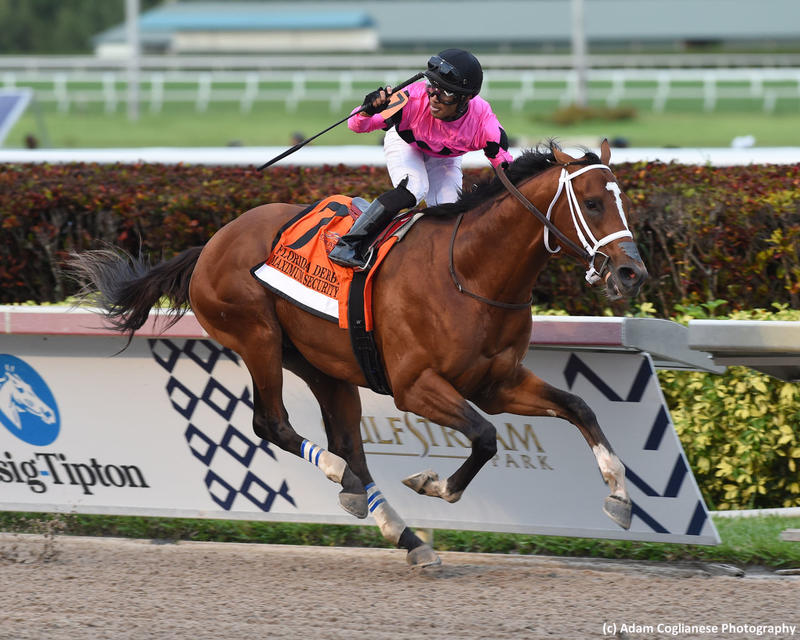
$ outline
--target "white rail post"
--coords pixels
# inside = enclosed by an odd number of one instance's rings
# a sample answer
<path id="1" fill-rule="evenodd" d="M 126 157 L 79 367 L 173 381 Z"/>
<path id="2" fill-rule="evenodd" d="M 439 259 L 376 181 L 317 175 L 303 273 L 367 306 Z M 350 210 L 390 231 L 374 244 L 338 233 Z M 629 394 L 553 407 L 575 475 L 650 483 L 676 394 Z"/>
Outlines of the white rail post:
<path id="1" fill-rule="evenodd" d="M 572 0 L 572 42 L 573 64 L 575 72 L 575 82 L 574 93 L 576 106 L 584 107 L 587 105 L 588 98 L 587 83 L 587 44 L 584 26 L 584 4 L 583 0 Z"/>
<path id="2" fill-rule="evenodd" d="M 113 72 L 105 72 L 103 75 L 103 91 L 105 102 L 105 113 L 115 113 L 117 105 L 116 84 L 116 74 Z"/>
<path id="3" fill-rule="evenodd" d="M 138 21 L 139 11 L 139 0 L 125 0 L 126 34 L 129 50 L 127 65 L 127 109 L 128 119 L 132 121 L 138 120 L 139 114 L 139 81 L 140 59 L 140 42 Z"/>

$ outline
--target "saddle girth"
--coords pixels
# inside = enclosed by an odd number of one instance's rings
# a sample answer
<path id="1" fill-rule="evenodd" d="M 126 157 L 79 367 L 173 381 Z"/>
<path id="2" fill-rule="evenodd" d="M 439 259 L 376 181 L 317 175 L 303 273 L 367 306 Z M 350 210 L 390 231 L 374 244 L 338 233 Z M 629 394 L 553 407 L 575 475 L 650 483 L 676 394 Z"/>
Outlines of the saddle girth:
<path id="1" fill-rule="evenodd" d="M 385 395 L 391 395 L 392 393 L 374 337 L 374 332 L 367 329 L 364 300 L 365 287 L 371 270 L 367 269 L 354 273 L 350 288 L 347 308 L 348 320 L 348 329 L 354 354 L 368 385 L 374 392 Z"/>

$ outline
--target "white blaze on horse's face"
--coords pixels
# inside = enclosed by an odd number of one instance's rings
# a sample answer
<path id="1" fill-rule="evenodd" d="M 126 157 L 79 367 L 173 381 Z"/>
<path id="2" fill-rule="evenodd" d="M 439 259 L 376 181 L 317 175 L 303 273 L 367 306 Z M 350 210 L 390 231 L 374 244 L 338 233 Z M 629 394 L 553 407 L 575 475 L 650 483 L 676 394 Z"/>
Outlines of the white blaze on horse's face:
<path id="1" fill-rule="evenodd" d="M 606 189 L 614 194 L 623 228 L 597 239 L 585 217 L 573 185 L 573 180 L 589 171 L 596 170 L 611 171 L 608 166 L 601 164 L 590 164 L 570 173 L 566 166 L 562 167 L 557 190 L 547 210 L 546 217 L 550 221 L 554 207 L 563 191 L 565 195 L 578 241 L 589 257 L 589 265 L 585 277 L 589 284 L 594 284 L 602 279 L 602 273 L 605 267 L 605 263 L 597 270 L 594 263 L 595 258 L 601 248 L 613 241 L 627 237 L 632 239 L 633 235 L 629 230 L 621 198 L 621 191 L 618 184 L 614 181 L 607 182 Z M 544 234 L 544 244 L 548 251 L 555 253 L 560 250 L 560 246 L 553 247 L 550 243 L 549 228 L 545 227 Z"/>
<path id="2" fill-rule="evenodd" d="M 621 218 L 626 228 L 628 227 L 627 219 L 624 211 L 624 207 L 621 198 L 621 191 L 619 186 L 617 182 L 608 182 L 606 186 L 606 190 L 611 191 L 614 195 L 615 201 Z"/>

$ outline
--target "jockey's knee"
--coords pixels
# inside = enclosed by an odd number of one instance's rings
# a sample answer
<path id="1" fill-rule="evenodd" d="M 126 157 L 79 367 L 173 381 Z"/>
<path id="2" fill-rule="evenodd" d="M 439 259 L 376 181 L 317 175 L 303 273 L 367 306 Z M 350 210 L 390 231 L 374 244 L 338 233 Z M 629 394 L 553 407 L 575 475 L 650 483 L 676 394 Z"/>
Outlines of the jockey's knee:
<path id="1" fill-rule="evenodd" d="M 403 181 L 399 182 L 395 189 L 396 190 L 401 188 L 408 193 L 408 195 L 414 199 L 413 203 L 404 207 L 407 208 L 418 205 L 421 201 L 425 199 L 429 188 L 428 180 L 426 175 L 422 176 L 415 172 L 407 174 Z"/>
<path id="2" fill-rule="evenodd" d="M 408 179 L 404 179 L 393 189 L 384 193 L 377 198 L 383 205 L 386 210 L 399 211 L 410 208 L 416 205 L 419 201 L 411 191 L 406 186 Z"/>
<path id="3" fill-rule="evenodd" d="M 451 182 L 447 182 L 440 182 L 436 184 L 431 183 L 428 194 L 426 196 L 426 202 L 428 206 L 435 206 L 441 204 L 456 202 L 460 194 L 460 183 Z"/>

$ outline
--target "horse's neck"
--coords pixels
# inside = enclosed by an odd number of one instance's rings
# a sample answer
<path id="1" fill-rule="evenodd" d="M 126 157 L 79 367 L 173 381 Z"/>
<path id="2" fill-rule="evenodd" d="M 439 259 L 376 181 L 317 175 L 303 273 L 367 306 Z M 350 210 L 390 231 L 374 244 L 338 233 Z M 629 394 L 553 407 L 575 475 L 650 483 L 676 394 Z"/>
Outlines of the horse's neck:
<path id="1" fill-rule="evenodd" d="M 18 413 L 14 402 L 12 393 L 13 389 L 13 384 L 10 384 L 10 380 L 8 376 L 0 377 L 0 410 L 16 423 L 18 421 L 14 419 Z"/>
<path id="2" fill-rule="evenodd" d="M 10 383 L 10 378 L 6 375 L 0 378 L 0 406 L 3 406 L 11 402 L 12 394 L 11 394 L 13 385 L 8 383 Z"/>
<path id="3" fill-rule="evenodd" d="M 456 242 L 455 260 L 457 271 L 478 284 L 483 295 L 510 302 L 521 302 L 528 298 L 538 275 L 546 264 L 550 256 L 544 247 L 542 224 L 509 194 L 498 198 L 499 202 L 484 209 L 480 208 L 467 213 L 463 225 L 466 233 L 460 233 Z"/>

